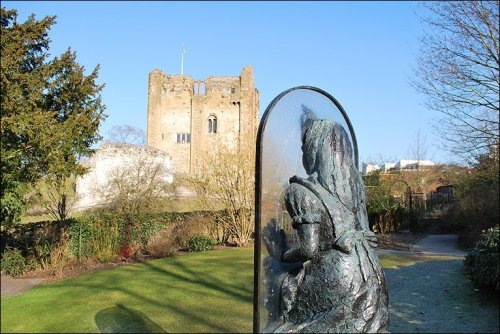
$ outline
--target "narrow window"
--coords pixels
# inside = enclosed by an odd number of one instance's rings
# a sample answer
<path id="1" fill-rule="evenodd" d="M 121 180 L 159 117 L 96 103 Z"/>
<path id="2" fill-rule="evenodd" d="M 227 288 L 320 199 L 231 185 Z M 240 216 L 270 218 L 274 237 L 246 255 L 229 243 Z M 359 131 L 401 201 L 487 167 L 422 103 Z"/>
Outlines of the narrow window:
<path id="1" fill-rule="evenodd" d="M 235 91 L 235 88 L 233 88 L 235 87 L 231 88 L 231 93 L 233 93 L 234 95 Z"/>
<path id="2" fill-rule="evenodd" d="M 177 133 L 177 143 L 190 143 L 191 141 L 191 137 L 190 133 Z"/>
<path id="3" fill-rule="evenodd" d="M 206 91 L 205 93 L 206 88 L 205 85 L 205 81 L 204 83 L 203 81 L 199 83 L 199 89 L 198 93 L 201 95 L 205 95 Z"/>
<path id="4" fill-rule="evenodd" d="M 161 137 L 161 139 L 164 140 L 164 134 L 162 132 Z"/>
<path id="5" fill-rule="evenodd" d="M 217 133 L 217 118 L 213 115 L 211 115 L 208 120 L 208 127 L 209 133 Z"/>

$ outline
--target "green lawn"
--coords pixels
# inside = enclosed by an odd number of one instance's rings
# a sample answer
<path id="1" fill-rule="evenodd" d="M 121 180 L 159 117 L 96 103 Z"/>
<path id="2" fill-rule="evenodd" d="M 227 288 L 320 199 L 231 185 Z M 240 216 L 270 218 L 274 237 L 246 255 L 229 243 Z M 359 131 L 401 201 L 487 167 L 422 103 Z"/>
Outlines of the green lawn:
<path id="1" fill-rule="evenodd" d="M 38 286 L 19 296 L 1 297 L 1 332 L 203 332 L 250 332 L 252 328 L 253 286 L 253 249 L 229 249 L 225 250 L 188 254 L 183 256 L 150 261 L 146 263 L 130 265 L 88 274 L 51 284 Z"/>
<path id="2" fill-rule="evenodd" d="M 142 332 L 252 332 L 253 274 L 253 249 L 226 249 L 168 258 L 91 273 L 55 283 L 38 286 L 18 296 L 1 297 L 1 332 Z M 385 269 L 389 287 L 391 322 L 389 332 L 496 332 L 498 328 L 498 303 L 494 303 L 477 294 L 460 270 L 462 260 L 458 258 L 423 256 L 400 256 L 380 255 L 381 261 Z"/>

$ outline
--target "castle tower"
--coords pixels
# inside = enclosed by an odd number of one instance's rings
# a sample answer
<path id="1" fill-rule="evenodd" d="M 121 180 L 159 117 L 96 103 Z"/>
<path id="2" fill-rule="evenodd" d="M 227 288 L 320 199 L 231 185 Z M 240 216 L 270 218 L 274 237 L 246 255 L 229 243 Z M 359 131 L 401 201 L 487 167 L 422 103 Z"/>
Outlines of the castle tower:
<path id="1" fill-rule="evenodd" d="M 169 153 L 172 158 L 172 167 L 175 173 L 192 174 L 199 170 L 203 164 L 203 155 L 220 142 L 234 147 L 245 141 L 255 142 L 259 119 L 259 94 L 254 84 L 253 77 L 253 69 L 249 66 L 245 66 L 239 77 L 217 77 L 211 76 L 204 80 L 195 80 L 188 76 L 182 75 L 168 75 L 157 68 L 149 74 L 147 126 L 147 145 Z"/>

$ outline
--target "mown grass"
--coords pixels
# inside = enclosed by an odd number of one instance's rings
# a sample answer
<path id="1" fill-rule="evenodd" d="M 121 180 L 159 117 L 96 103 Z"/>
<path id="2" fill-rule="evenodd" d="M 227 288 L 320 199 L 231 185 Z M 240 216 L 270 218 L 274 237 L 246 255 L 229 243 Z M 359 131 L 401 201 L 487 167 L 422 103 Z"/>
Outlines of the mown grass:
<path id="1" fill-rule="evenodd" d="M 155 260 L 145 263 L 129 265 L 83 275 L 55 283 L 38 286 L 18 296 L 1 297 L 1 332 L 142 332 L 252 332 L 253 282 L 253 249 L 227 249 L 222 250 L 188 254 L 183 256 Z M 380 255 L 383 268 L 405 268 L 420 262 L 446 260 L 446 257 L 403 257 L 388 255 Z"/>
<path id="2" fill-rule="evenodd" d="M 160 200 L 160 210 L 167 212 L 187 212 L 200 211 L 207 210 L 200 204 L 199 200 L 191 198 L 167 198 L 169 199 Z M 41 213 L 45 210 L 40 207 L 36 213 L 24 214 L 21 218 L 21 223 L 26 224 L 34 222 L 47 221 L 54 220 L 54 217 L 49 213 Z M 92 215 L 93 210 L 91 209 L 87 211 L 78 211 L 70 210 L 68 217 L 74 218 L 83 216 L 88 215 Z"/>
<path id="3" fill-rule="evenodd" d="M 26 224 L 39 222 L 46 221 L 54 221 L 54 216 L 49 213 L 40 213 L 36 214 L 31 214 L 29 215 L 27 214 L 21 217 L 21 224 Z M 70 212 L 70 213 L 67 218 L 76 218 L 82 216 L 86 214 L 82 212 Z"/>
<path id="4" fill-rule="evenodd" d="M 448 256 L 428 255 L 406 254 L 408 255 L 402 256 L 381 254 L 379 256 L 382 266 L 386 269 L 390 268 L 392 269 L 396 269 L 401 267 L 410 266 L 420 262 L 429 261 L 437 261 L 456 260 L 457 257 Z"/>
<path id="5" fill-rule="evenodd" d="M 168 258 L 91 273 L 52 284 L 38 286 L 20 296 L 2 297 L 1 304 L 1 332 L 203 332 L 252 332 L 253 278 L 253 249 L 230 249 L 225 250 L 188 254 L 180 257 Z"/>

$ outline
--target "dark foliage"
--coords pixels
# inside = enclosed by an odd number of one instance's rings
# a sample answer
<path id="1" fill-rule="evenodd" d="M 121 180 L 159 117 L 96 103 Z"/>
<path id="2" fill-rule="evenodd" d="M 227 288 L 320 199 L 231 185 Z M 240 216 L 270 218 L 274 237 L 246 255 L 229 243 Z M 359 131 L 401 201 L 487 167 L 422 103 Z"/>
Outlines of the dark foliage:
<path id="1" fill-rule="evenodd" d="M 471 251 L 467 255 L 464 261 L 465 269 L 475 287 L 480 288 L 493 289 L 498 291 L 500 287 L 499 272 L 499 239 L 500 233 L 498 224 L 495 228 L 491 228 L 483 232 L 479 240 Z"/>

